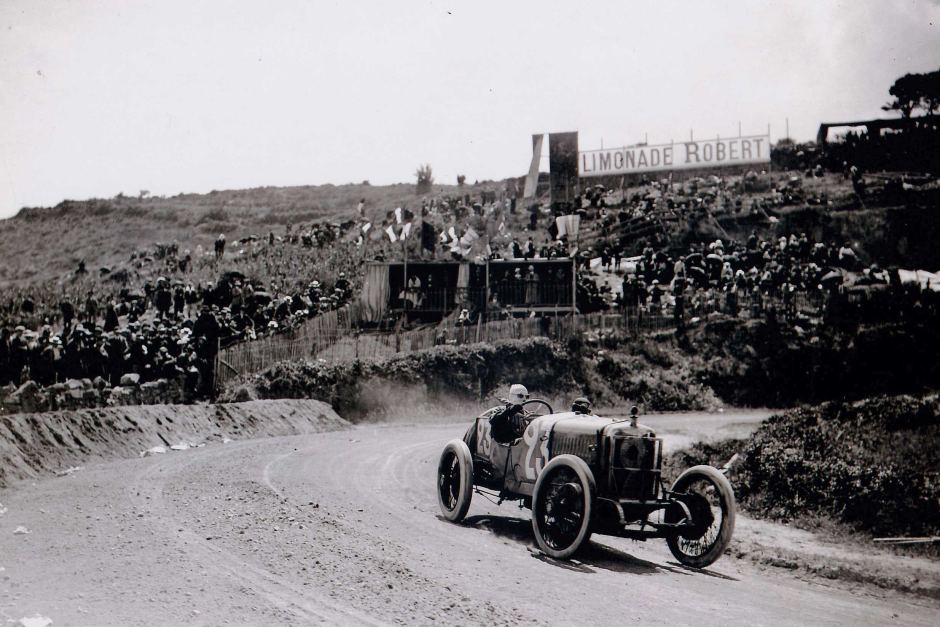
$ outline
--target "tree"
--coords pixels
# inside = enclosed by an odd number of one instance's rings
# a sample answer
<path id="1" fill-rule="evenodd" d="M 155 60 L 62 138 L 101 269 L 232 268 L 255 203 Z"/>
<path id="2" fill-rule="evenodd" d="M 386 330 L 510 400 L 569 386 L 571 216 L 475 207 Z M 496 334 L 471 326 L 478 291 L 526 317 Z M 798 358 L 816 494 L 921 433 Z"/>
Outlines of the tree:
<path id="1" fill-rule="evenodd" d="M 419 165 L 415 173 L 417 180 L 417 187 L 416 192 L 419 194 L 430 192 L 434 180 L 431 166 L 428 163 L 423 165 Z"/>
<path id="2" fill-rule="evenodd" d="M 925 74 L 922 83 L 923 94 L 922 99 L 928 115 L 933 115 L 940 107 L 940 68 L 938 70 Z"/>
<path id="3" fill-rule="evenodd" d="M 894 100 L 883 106 L 882 109 L 888 111 L 899 111 L 904 118 L 910 118 L 914 108 L 918 106 L 920 99 L 917 86 L 919 75 L 911 74 L 906 74 L 895 81 L 893 85 L 889 88 L 889 95 L 894 96 Z"/>
<path id="4" fill-rule="evenodd" d="M 889 94 L 895 98 L 881 108 L 887 111 L 899 111 L 904 118 L 910 118 L 914 110 L 919 108 L 924 110 L 928 115 L 933 115 L 940 106 L 940 70 L 923 74 L 907 74 L 897 79 L 889 90 Z"/>

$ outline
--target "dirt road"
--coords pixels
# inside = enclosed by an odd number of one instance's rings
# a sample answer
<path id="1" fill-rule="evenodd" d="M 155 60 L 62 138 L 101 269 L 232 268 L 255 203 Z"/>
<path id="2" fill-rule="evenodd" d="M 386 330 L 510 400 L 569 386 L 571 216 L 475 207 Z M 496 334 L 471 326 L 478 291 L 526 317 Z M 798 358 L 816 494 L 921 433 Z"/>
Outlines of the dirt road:
<path id="1" fill-rule="evenodd" d="M 662 541 L 639 543 L 599 536 L 574 562 L 553 562 L 536 551 L 527 512 L 507 503 L 499 508 L 476 495 L 465 525 L 454 525 L 440 519 L 433 488 L 437 457 L 444 442 L 463 433 L 463 425 L 436 426 L 367 426 L 348 431 L 235 442 L 102 465 L 0 492 L 0 580 L 0 622 L 38 614 L 52 618 L 54 625 L 203 624 L 357 624 L 362 623 L 599 624 L 935 624 L 937 603 L 902 595 L 858 593 L 798 580 L 779 569 L 763 568 L 726 556 L 706 572 L 680 568 Z M 21 525 L 30 533 L 13 533 Z"/>

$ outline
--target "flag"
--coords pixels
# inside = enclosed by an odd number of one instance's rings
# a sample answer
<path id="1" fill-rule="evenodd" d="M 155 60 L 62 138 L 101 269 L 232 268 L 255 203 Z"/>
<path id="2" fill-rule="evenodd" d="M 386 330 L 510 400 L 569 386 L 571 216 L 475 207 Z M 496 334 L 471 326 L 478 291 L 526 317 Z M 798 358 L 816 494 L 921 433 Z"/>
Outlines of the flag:
<path id="1" fill-rule="evenodd" d="M 540 160 L 541 162 L 541 154 L 544 135 L 540 134 L 538 135 L 533 135 L 533 150 L 531 164 L 525 181 L 523 198 L 534 198 L 537 188 Z"/>
<path id="2" fill-rule="evenodd" d="M 361 226 L 361 232 L 364 234 L 368 232 L 372 225 L 371 221 L 370 223 L 366 223 Z"/>
<path id="3" fill-rule="evenodd" d="M 563 236 L 567 235 L 569 239 L 575 238 L 578 236 L 580 221 L 580 216 L 576 214 L 569 215 L 556 217 L 556 223 L 558 232 L 556 237 L 560 240 Z"/>
<path id="4" fill-rule="evenodd" d="M 388 235 L 391 242 L 395 243 L 398 239 L 395 233 L 394 226 L 395 225 L 389 225 L 385 230 L 385 231 Z"/>
<path id="5" fill-rule="evenodd" d="M 458 239 L 456 233 L 455 228 L 456 227 L 452 226 L 447 231 L 448 235 L 452 241 L 456 241 Z"/>
<path id="6" fill-rule="evenodd" d="M 399 225 L 402 221 L 402 209 L 401 207 L 397 207 L 394 211 L 396 222 Z"/>
<path id="7" fill-rule="evenodd" d="M 411 230 L 412 226 L 412 222 L 408 222 L 403 225 L 401 232 L 400 239 L 403 240 L 409 237 Z"/>
<path id="8" fill-rule="evenodd" d="M 480 237 L 478 233 L 472 227 L 468 227 L 465 233 L 459 240 L 465 247 L 469 247 L 472 243 Z"/>

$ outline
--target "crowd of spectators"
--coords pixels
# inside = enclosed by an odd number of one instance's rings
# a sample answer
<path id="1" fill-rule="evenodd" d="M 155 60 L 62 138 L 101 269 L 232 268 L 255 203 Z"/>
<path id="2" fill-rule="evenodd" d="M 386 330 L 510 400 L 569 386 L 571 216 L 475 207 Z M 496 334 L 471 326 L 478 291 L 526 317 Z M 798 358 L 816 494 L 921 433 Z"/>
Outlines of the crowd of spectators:
<path id="1" fill-rule="evenodd" d="M 306 320 L 346 305 L 360 285 L 364 260 L 484 260 L 577 259 L 576 302 L 580 312 L 630 309 L 676 316 L 678 321 L 713 311 L 762 313 L 768 308 L 786 319 L 796 318 L 801 297 L 821 307 L 852 285 L 875 287 L 896 284 L 889 273 L 861 260 L 850 242 L 816 242 L 806 232 L 773 236 L 777 212 L 781 207 L 831 204 L 824 187 L 804 185 L 801 177 L 750 172 L 742 176 L 646 181 L 623 190 L 591 186 L 567 209 L 520 204 L 513 190 L 483 192 L 479 196 L 444 194 L 425 199 L 416 210 L 368 207 L 363 199 L 349 222 L 283 226 L 283 230 L 229 240 L 221 233 L 210 251 L 167 243 L 132 253 L 125 263 L 92 271 L 83 263 L 65 280 L 10 289 L 0 301 L 0 386 L 32 380 L 44 386 L 63 381 L 99 377 L 114 386 L 129 372 L 143 382 L 164 378 L 184 379 L 192 390 L 206 395 L 218 348 L 295 328 Z M 546 293 L 568 291 L 571 275 L 543 276 L 530 265 L 494 278 L 488 307 L 499 316 L 522 315 L 527 305 L 562 299 Z M 719 218 L 730 215 L 760 225 L 744 241 L 719 236 L 706 243 L 677 244 L 676 234 L 697 221 L 711 221 L 720 233 Z M 479 312 L 460 304 L 457 325 L 474 324 Z M 578 216 L 578 227 L 560 234 L 558 219 L 566 212 Z M 860 175 L 847 169 L 854 185 Z"/>
<path id="2" fill-rule="evenodd" d="M 754 172 L 726 178 L 714 175 L 674 183 L 671 179 L 645 180 L 625 190 L 611 190 L 599 185 L 586 188 L 569 211 L 580 217 L 580 232 L 559 236 L 555 220 L 561 212 L 544 207 L 528 207 L 530 221 L 509 218 L 518 208 L 509 193 L 500 197 L 441 196 L 421 207 L 421 220 L 432 223 L 435 232 L 451 233 L 440 239 L 446 246 L 415 252 L 418 243 L 411 244 L 411 255 L 460 260 L 483 258 L 521 260 L 577 257 L 579 270 L 576 282 L 577 308 L 584 313 L 608 309 L 630 309 L 674 315 L 679 321 L 717 311 L 733 314 L 780 315 L 783 320 L 796 320 L 798 311 L 833 311 L 839 303 L 847 303 L 850 290 L 866 299 L 879 288 L 901 289 L 897 276 L 862 260 L 850 241 L 819 242 L 806 232 L 772 235 L 780 221 L 776 216 L 787 207 L 831 206 L 827 182 L 804 184 L 827 176 L 818 168 L 808 168 L 804 174 Z M 517 276 L 495 277 L 487 309 L 492 316 L 524 315 L 536 289 L 542 290 L 551 277 L 533 276 L 523 268 L 516 268 Z M 729 218 L 758 226 L 743 242 L 724 235 L 705 243 L 677 244 L 676 233 L 691 230 L 698 222 L 707 221 L 715 232 L 724 233 L 719 220 Z M 859 168 L 846 165 L 843 175 L 857 195 L 864 186 Z M 608 276 L 617 270 L 616 286 L 589 271 L 591 258 Z M 514 308 L 506 308 L 502 293 L 515 293 Z M 395 229 L 391 211 L 381 226 Z M 393 242 L 383 242 L 395 253 Z M 479 314 L 471 309 L 471 319 Z"/>
<path id="3" fill-rule="evenodd" d="M 135 251 L 120 269 L 102 268 L 94 278 L 82 262 L 73 274 L 61 282 L 40 284 L 9 291 L 7 297 L 0 300 L 0 386 L 32 380 L 44 387 L 70 379 L 102 378 L 108 385 L 118 385 L 124 375 L 135 374 L 134 381 L 141 383 L 162 379 L 183 379 L 191 394 L 209 394 L 215 355 L 220 347 L 296 328 L 305 320 L 343 306 L 353 295 L 353 282 L 345 269 L 358 266 L 355 245 L 338 241 L 342 231 L 339 225 L 315 224 L 307 228 L 287 226 L 282 236 L 246 237 L 227 247 L 224 235 L 219 236 L 211 253 L 198 248 L 194 253 L 174 245 L 157 244 L 149 251 Z"/>

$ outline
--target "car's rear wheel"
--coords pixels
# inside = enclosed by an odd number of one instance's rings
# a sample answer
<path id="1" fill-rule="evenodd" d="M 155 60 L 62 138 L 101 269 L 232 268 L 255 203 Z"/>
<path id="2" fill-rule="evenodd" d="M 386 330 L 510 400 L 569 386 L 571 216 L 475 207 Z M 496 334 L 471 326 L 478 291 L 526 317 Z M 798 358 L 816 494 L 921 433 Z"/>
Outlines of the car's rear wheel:
<path id="1" fill-rule="evenodd" d="M 664 521 L 673 524 L 685 522 L 689 524 L 682 532 L 667 537 L 667 543 L 672 553 L 681 564 L 697 568 L 703 568 L 715 562 L 724 552 L 730 543 L 735 523 L 736 508 L 733 490 L 726 477 L 717 469 L 704 465 L 690 468 L 677 479 L 672 488 L 673 498 L 684 502 L 691 517 L 679 505 L 673 505 L 665 509 Z"/>
<path id="2" fill-rule="evenodd" d="M 469 448 L 463 440 L 456 439 L 449 442 L 445 447 L 439 462 L 437 481 L 437 495 L 440 508 L 445 518 L 453 522 L 458 522 L 464 518 L 469 508 L 472 496 L 473 484 L 473 467 L 472 458 Z"/>
<path id="3" fill-rule="evenodd" d="M 534 489 L 532 503 L 532 521 L 534 534 L 539 547 L 545 554 L 558 559 L 568 559 L 590 538 L 590 524 L 596 496 L 596 484 L 591 470 L 583 460 L 573 455 L 561 455 L 552 459 L 539 474 Z"/>

